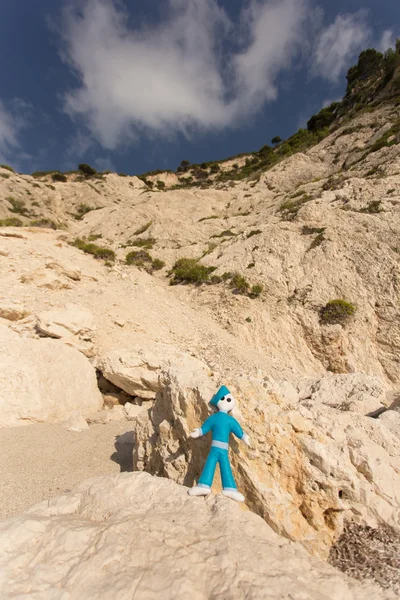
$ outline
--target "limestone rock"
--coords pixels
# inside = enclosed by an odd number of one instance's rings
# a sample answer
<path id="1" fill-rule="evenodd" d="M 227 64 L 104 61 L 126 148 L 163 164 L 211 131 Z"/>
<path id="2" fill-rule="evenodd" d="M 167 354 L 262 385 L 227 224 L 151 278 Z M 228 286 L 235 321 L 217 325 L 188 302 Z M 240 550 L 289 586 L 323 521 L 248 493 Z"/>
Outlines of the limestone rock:
<path id="1" fill-rule="evenodd" d="M 58 261 L 51 261 L 46 264 L 46 268 L 56 271 L 60 275 L 64 276 L 74 281 L 81 281 L 81 270 L 70 264 L 64 262 Z"/>
<path id="2" fill-rule="evenodd" d="M 18 321 L 25 318 L 28 314 L 23 305 L 17 302 L 7 301 L 0 300 L 0 317 L 10 321 Z"/>
<path id="3" fill-rule="evenodd" d="M 228 385 L 240 403 L 239 419 L 252 440 L 252 448 L 248 449 L 242 442 L 232 440 L 230 454 L 239 489 L 245 495 L 248 508 L 261 516 L 280 534 L 301 543 L 311 552 L 326 557 L 331 544 L 341 534 L 344 517 L 373 526 L 383 522 L 400 529 L 400 506 L 399 501 L 400 475 L 399 467 L 400 443 L 374 419 L 320 405 L 311 410 L 301 406 L 289 404 L 261 380 L 239 377 Z M 210 414 L 208 403 L 217 385 L 212 388 L 208 379 L 198 371 L 189 377 L 176 368 L 164 371 L 160 381 L 162 388 L 149 412 L 139 416 L 133 425 L 136 435 L 134 451 L 134 468 L 170 478 L 180 483 L 191 486 L 197 480 L 204 465 L 210 442 L 204 438 L 192 440 L 188 433 L 201 425 Z M 215 483 L 215 490 L 221 490 L 219 477 Z"/>
<path id="4" fill-rule="evenodd" d="M 88 341 L 92 339 L 96 327 L 92 313 L 88 310 L 78 305 L 72 304 L 67 304 L 64 308 L 44 312 L 39 314 L 37 318 L 37 328 L 41 334 L 60 339 L 78 337 L 83 340 Z"/>
<path id="5" fill-rule="evenodd" d="M 245 598 L 251 600 L 293 598 L 312 600 L 391 600 L 395 598 L 392 592 L 382 590 L 370 582 L 359 583 L 336 571 L 333 567 L 308 555 L 300 546 L 279 538 L 261 518 L 243 510 L 228 499 L 211 497 L 205 500 L 190 498 L 185 488 L 165 479 L 154 478 L 147 474 L 122 474 L 89 480 L 74 491 L 41 503 L 20 516 L 0 522 L 0 596 L 6 600 L 27 595 L 33 598 L 50 598 L 57 600 L 67 597 L 72 600 L 120 597 L 125 600 L 135 597 L 145 600 L 161 599 L 166 600 L 206 600 L 220 596 L 234 600 Z"/>
<path id="6" fill-rule="evenodd" d="M 165 344 L 152 344 L 150 348 L 138 348 L 134 350 L 115 350 L 101 357 L 97 363 L 97 367 L 101 372 L 103 377 L 130 395 L 145 399 L 153 399 L 160 389 L 159 376 L 162 368 L 172 364 L 180 365 L 183 370 L 197 367 L 198 361 L 187 355 L 180 352 L 172 346 Z"/>
<path id="7" fill-rule="evenodd" d="M 74 411 L 67 420 L 60 424 L 65 427 L 70 431 L 82 431 L 89 428 L 89 426 L 87 422 L 84 418 L 79 411 Z"/>
<path id="8" fill-rule="evenodd" d="M 16 333 L 5 327 L 0 327 L 0 426 L 24 425 L 35 422 L 59 422 L 69 418 L 72 412 L 78 410 L 84 417 L 101 408 L 103 401 L 97 386 L 95 371 L 87 359 L 80 353 L 54 340 L 22 338 Z"/>
<path id="9" fill-rule="evenodd" d="M 379 417 L 379 422 L 381 423 L 392 432 L 392 434 L 400 439 L 400 412 L 396 410 L 389 410 L 382 413 Z"/>
<path id="10" fill-rule="evenodd" d="M 375 376 L 371 376 L 361 373 L 352 373 L 350 374 L 331 374 L 313 382 L 299 382 L 299 389 L 300 400 L 307 406 L 313 406 L 319 404 L 326 405 L 339 410 L 357 412 L 365 415 L 385 406 L 388 387 L 381 379 Z"/>
<path id="11" fill-rule="evenodd" d="M 31 273 L 27 273 L 23 275 L 21 279 L 23 283 L 32 283 L 40 288 L 46 288 L 52 290 L 71 289 L 72 287 L 70 280 L 51 271 L 41 269 L 37 269 Z"/>

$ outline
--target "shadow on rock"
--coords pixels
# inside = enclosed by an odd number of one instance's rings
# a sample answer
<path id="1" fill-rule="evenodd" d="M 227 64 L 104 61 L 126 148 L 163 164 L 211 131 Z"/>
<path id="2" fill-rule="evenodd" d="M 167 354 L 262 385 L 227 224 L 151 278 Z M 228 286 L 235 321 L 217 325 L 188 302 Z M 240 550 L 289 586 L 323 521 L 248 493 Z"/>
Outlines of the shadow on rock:
<path id="1" fill-rule="evenodd" d="M 111 455 L 110 459 L 120 465 L 120 472 L 133 472 L 133 451 L 135 436 L 133 431 L 128 431 L 123 434 L 116 436 L 114 445 L 116 451 Z"/>

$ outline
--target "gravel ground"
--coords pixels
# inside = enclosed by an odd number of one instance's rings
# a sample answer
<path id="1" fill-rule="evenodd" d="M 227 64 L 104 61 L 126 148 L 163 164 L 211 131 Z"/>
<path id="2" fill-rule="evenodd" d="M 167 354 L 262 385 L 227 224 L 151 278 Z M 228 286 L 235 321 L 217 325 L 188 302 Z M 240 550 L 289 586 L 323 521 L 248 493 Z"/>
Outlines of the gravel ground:
<path id="1" fill-rule="evenodd" d="M 80 432 L 69 431 L 63 427 L 52 424 L 42 424 L 0 429 L 0 519 L 19 514 L 29 507 L 43 500 L 59 494 L 74 487 L 89 478 L 130 469 L 132 444 L 126 443 L 115 446 L 117 436 L 133 430 L 131 424 L 125 420 L 102 425 L 93 425 L 87 430 Z M 128 434 L 124 439 L 132 440 L 132 435 Z"/>
<path id="2" fill-rule="evenodd" d="M 375 529 L 365 527 L 352 523 L 347 523 L 343 533 L 336 544 L 331 549 L 329 560 L 331 564 L 348 575 L 360 580 L 372 579 L 385 589 L 391 589 L 400 596 L 400 535 L 385 525 Z"/>

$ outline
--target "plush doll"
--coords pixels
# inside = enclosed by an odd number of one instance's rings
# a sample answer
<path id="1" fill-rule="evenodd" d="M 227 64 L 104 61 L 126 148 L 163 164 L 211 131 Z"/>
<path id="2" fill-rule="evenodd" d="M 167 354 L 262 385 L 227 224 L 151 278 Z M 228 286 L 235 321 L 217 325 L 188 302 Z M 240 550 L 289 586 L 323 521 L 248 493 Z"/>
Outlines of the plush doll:
<path id="1" fill-rule="evenodd" d="M 230 434 L 232 433 L 240 439 L 250 446 L 250 439 L 248 435 L 244 433 L 238 421 L 228 414 L 235 407 L 236 401 L 226 386 L 222 386 L 209 402 L 212 406 L 217 408 L 218 412 L 209 417 L 202 426 L 191 433 L 191 438 L 198 438 L 212 431 L 212 442 L 210 451 L 201 475 L 196 486 L 190 489 L 188 493 L 194 496 L 206 496 L 210 493 L 217 463 L 219 463 L 224 495 L 239 502 L 244 502 L 244 497 L 238 490 L 232 472 L 230 464 L 228 451 Z"/>

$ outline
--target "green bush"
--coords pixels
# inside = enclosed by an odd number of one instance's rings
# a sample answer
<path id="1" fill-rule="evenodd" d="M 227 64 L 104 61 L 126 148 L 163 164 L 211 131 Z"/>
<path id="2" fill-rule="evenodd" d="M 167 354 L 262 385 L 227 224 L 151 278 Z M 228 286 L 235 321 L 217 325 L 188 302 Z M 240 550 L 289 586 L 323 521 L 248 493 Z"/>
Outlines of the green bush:
<path id="1" fill-rule="evenodd" d="M 346 322 L 356 311 L 356 307 L 351 303 L 342 299 L 335 299 L 330 301 L 321 309 L 320 314 L 320 319 L 323 324 L 340 324 Z"/>
<path id="2" fill-rule="evenodd" d="M 0 227 L 19 227 L 23 226 L 23 222 L 19 219 L 15 217 L 10 217 L 12 218 L 7 218 L 3 220 L 0 220 Z"/>
<path id="3" fill-rule="evenodd" d="M 102 234 L 92 234 L 88 236 L 88 241 L 91 242 L 96 241 L 98 239 L 102 238 Z"/>
<path id="4" fill-rule="evenodd" d="M 219 234 L 215 234 L 210 237 L 212 238 L 231 237 L 234 237 L 236 234 L 230 230 L 224 230 Z"/>
<path id="5" fill-rule="evenodd" d="M 282 142 L 282 138 L 281 140 L 280 136 L 275 136 L 271 141 L 271 143 L 275 145 L 280 143 Z"/>
<path id="6" fill-rule="evenodd" d="M 24 201 L 15 199 L 12 197 L 8 197 L 7 200 L 11 205 L 13 207 L 9 209 L 11 213 L 19 214 L 23 216 L 29 216 L 29 210 L 27 209 Z"/>
<path id="7" fill-rule="evenodd" d="M 209 267 L 199 263 L 198 259 L 184 258 L 180 258 L 174 265 L 168 275 L 172 276 L 171 285 L 182 283 L 189 283 L 202 284 L 209 281 L 211 273 L 215 271 L 216 267 Z"/>
<path id="8" fill-rule="evenodd" d="M 140 235 L 144 233 L 151 227 L 152 223 L 152 221 L 150 221 L 138 229 L 134 232 L 134 235 Z"/>
<path id="9" fill-rule="evenodd" d="M 113 250 L 98 246 L 93 243 L 89 243 L 77 237 L 71 245 L 78 248 L 84 252 L 92 255 L 97 259 L 103 259 L 111 262 L 115 260 L 115 253 Z"/>
<path id="10" fill-rule="evenodd" d="M 76 220 L 82 220 L 85 215 L 91 211 L 96 210 L 96 208 L 83 203 L 80 203 L 76 208 L 76 213 L 73 215 Z"/>
<path id="11" fill-rule="evenodd" d="M 248 294 L 250 298 L 254 298 L 252 299 L 259 297 L 263 291 L 264 287 L 260 284 L 256 284 L 252 286 L 249 294 Z"/>
<path id="12" fill-rule="evenodd" d="M 381 200 L 375 200 L 370 202 L 367 206 L 359 210 L 362 214 L 363 213 L 375 214 L 383 212 L 383 209 L 381 204 Z"/>
<path id="13" fill-rule="evenodd" d="M 246 280 L 244 276 L 237 272 L 235 272 L 232 277 L 230 281 L 230 286 L 233 288 L 234 292 L 241 294 L 247 294 L 248 290 L 249 290 L 250 286 L 249 282 Z"/>
<path id="14" fill-rule="evenodd" d="M 58 182 L 66 182 L 68 181 L 66 176 L 64 174 L 57 172 L 59 173 L 53 173 L 52 176 L 52 180 Z"/>
<path id="15" fill-rule="evenodd" d="M 157 180 L 156 184 L 158 189 L 160 190 L 164 190 L 166 186 L 165 182 L 160 180 Z"/>
<path id="16" fill-rule="evenodd" d="M 83 163 L 82 163 L 78 165 L 78 167 L 79 171 L 88 176 L 91 176 L 97 174 L 97 170 L 90 166 L 90 165 Z"/>
<path id="17" fill-rule="evenodd" d="M 130 244 L 129 245 L 142 248 L 148 249 L 152 249 L 156 241 L 154 237 L 150 237 L 148 238 L 140 239 L 130 242 Z"/>
<path id="18" fill-rule="evenodd" d="M 330 126 L 335 120 L 337 118 L 338 110 L 340 106 L 340 102 L 334 102 L 329 106 L 324 108 L 317 114 L 312 116 L 310 120 L 307 123 L 308 131 L 313 132 Z"/>
<path id="19" fill-rule="evenodd" d="M 0 176 L 5 179 L 9 179 L 10 177 L 10 175 L 5 173 L 0 173 Z"/>
<path id="20" fill-rule="evenodd" d="M 59 229 L 58 228 L 58 224 L 53 221 L 49 219 L 45 218 L 42 218 L 31 222 L 30 225 L 32 227 L 49 228 L 55 230 Z"/>
<path id="21" fill-rule="evenodd" d="M 128 265 L 132 265 L 136 266 L 140 268 L 144 268 L 147 272 L 151 273 L 158 270 L 162 269 L 165 265 L 164 261 L 157 259 L 153 259 L 149 253 L 143 250 L 138 251 L 132 251 L 126 255 L 126 262 Z"/>
<path id="22" fill-rule="evenodd" d="M 4 164 L 0 164 L 0 168 L 2 168 L 10 171 L 14 173 L 14 169 L 13 168 L 9 166 Z"/>
<path id="23" fill-rule="evenodd" d="M 152 269 L 155 271 L 160 270 L 165 267 L 165 262 L 160 259 L 157 258 L 152 260 Z"/>
<path id="24" fill-rule="evenodd" d="M 286 220 L 290 220 L 294 219 L 300 209 L 304 204 L 313 198 L 308 194 L 304 193 L 300 198 L 285 201 L 280 207 L 279 210 L 283 215 Z"/>
<path id="25" fill-rule="evenodd" d="M 146 265 L 146 263 L 151 263 L 152 259 L 149 253 L 143 250 L 138 251 L 133 251 L 129 252 L 126 256 L 126 263 L 129 265 L 133 265 L 138 267 L 142 267 Z"/>
<path id="26" fill-rule="evenodd" d="M 256 235 L 258 235 L 262 233 L 262 230 L 252 230 L 247 236 L 247 238 L 250 238 Z"/>

